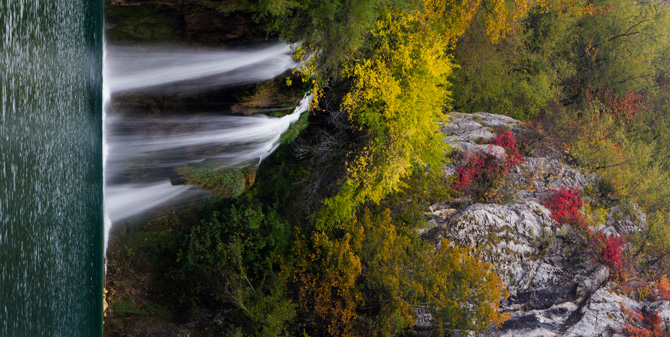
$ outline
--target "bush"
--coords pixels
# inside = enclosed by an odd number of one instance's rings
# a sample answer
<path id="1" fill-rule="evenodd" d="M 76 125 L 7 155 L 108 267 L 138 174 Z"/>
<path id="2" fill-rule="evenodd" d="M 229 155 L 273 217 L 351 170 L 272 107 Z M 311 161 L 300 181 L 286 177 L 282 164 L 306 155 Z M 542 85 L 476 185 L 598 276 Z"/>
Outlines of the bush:
<path id="1" fill-rule="evenodd" d="M 457 169 L 458 178 L 454 183 L 453 188 L 458 191 L 471 194 L 475 201 L 483 199 L 489 190 L 497 185 L 500 180 L 506 176 L 511 168 L 519 164 L 523 161 L 523 157 L 517 147 L 516 138 L 511 132 L 504 130 L 490 140 L 490 144 L 503 147 L 506 153 L 504 159 L 499 159 L 491 153 L 470 153 L 466 154 L 467 158 L 465 164 Z"/>
<path id="2" fill-rule="evenodd" d="M 509 168 L 515 166 L 522 163 L 523 157 L 520 152 L 517 146 L 516 136 L 507 130 L 502 130 L 498 135 L 490 139 L 490 144 L 500 146 L 506 150 L 506 154 L 507 158 L 504 164 Z"/>
<path id="3" fill-rule="evenodd" d="M 608 266 L 612 270 L 619 274 L 622 272 L 624 264 L 622 249 L 626 243 L 626 240 L 620 236 L 607 236 L 601 233 L 596 233 L 595 238 L 596 243 L 595 246 L 596 256 L 598 256 L 598 260 L 602 263 Z"/>
<path id="4" fill-rule="evenodd" d="M 471 249 L 452 246 L 444 239 L 438 247 L 418 239 L 413 233 L 396 224 L 388 209 L 374 214 L 367 210 L 349 228 L 349 232 L 341 235 L 316 232 L 310 237 L 301 235 L 296 242 L 296 255 L 293 274 L 293 280 L 298 289 L 300 306 L 323 326 L 327 326 L 327 335 L 342 336 L 390 336 L 402 334 L 413 326 L 416 318 L 415 308 L 422 307 L 432 314 L 438 329 L 480 331 L 484 330 L 492 324 L 502 324 L 509 316 L 497 312 L 500 301 L 506 295 L 501 282 L 490 263 L 480 261 Z M 323 333 L 326 329 L 313 331 Z"/>
<path id="5" fill-rule="evenodd" d="M 586 218 L 580 211 L 583 205 L 583 202 L 581 198 L 581 191 L 575 188 L 569 188 L 563 187 L 559 190 L 550 190 L 553 194 L 548 200 L 543 202 L 543 206 L 547 207 L 551 212 L 551 218 L 557 222 L 557 226 L 559 227 L 563 225 L 571 225 L 578 228 L 586 226 Z"/>
<path id="6" fill-rule="evenodd" d="M 211 215 L 209 219 L 191 228 L 181 239 L 175 253 L 176 259 L 169 267 L 168 274 L 173 281 L 169 286 L 178 294 L 182 309 L 189 311 L 197 311 L 204 307 L 232 306 L 235 310 L 230 313 L 239 320 L 238 327 L 243 328 L 245 335 L 268 336 L 277 336 L 283 331 L 287 323 L 294 315 L 293 306 L 290 302 L 286 293 L 286 273 L 282 273 L 283 261 L 277 257 L 286 253 L 285 249 L 288 243 L 288 223 L 278 216 L 274 209 L 262 207 L 261 203 L 245 200 L 237 200 Z"/>
<path id="7" fill-rule="evenodd" d="M 187 184 L 201 187 L 205 189 L 226 197 L 236 197 L 242 194 L 254 184 L 256 172 L 255 167 L 233 168 L 227 168 L 221 169 L 214 167 L 191 165 L 176 168 L 175 171 L 180 177 L 170 179 L 174 182 L 179 181 Z"/>
<path id="8" fill-rule="evenodd" d="M 662 319 L 661 318 L 656 311 L 638 311 L 627 309 L 623 303 L 620 303 L 621 309 L 627 318 L 627 323 L 623 330 L 624 335 L 628 337 L 641 337 L 645 336 L 652 337 L 666 337 L 670 336 L 670 331 L 661 328 Z"/>

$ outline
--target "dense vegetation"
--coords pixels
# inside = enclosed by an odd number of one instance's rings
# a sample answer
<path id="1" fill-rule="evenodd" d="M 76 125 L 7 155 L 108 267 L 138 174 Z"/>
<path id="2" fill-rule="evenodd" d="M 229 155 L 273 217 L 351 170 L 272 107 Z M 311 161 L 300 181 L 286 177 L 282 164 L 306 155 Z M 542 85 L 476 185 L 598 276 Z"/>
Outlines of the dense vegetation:
<path id="1" fill-rule="evenodd" d="M 521 160 L 514 137 L 504 131 L 492 141 L 512 154 L 504 161 L 474 155 L 453 181 L 440 173 L 447 157 L 438 122 L 447 122 L 446 110 L 490 111 L 529 121 L 542 137 L 569 153 L 572 161 L 603 176 L 602 186 L 586 191 L 600 200 L 617 198 L 646 212 L 649 225 L 644 232 L 625 237 L 604 237 L 590 230 L 598 224 L 598 204 L 583 205 L 578 190 L 559 190 L 546 204 L 559 224 L 584 228 L 590 248 L 630 292 L 658 283 L 662 293 L 670 267 L 670 139 L 667 134 L 669 100 L 670 12 L 665 2 L 636 2 L 629 0 L 526 1 L 430 0 L 360 1 L 266 0 L 202 1 L 223 13 L 249 12 L 272 33 L 290 42 L 302 42 L 301 55 L 305 71 L 290 78 L 294 85 L 308 85 L 317 98 L 307 129 L 260 166 L 254 186 L 238 198 L 214 201 L 194 214 L 190 211 L 158 219 L 160 231 L 153 254 L 166 278 L 162 292 L 171 296 L 170 309 L 185 316 L 208 307 L 225 307 L 233 318 L 225 322 L 218 333 L 234 336 L 323 335 L 401 335 L 414 325 L 417 307 L 432 312 L 440 329 L 480 331 L 507 319 L 495 310 L 505 293 L 491 265 L 480 261 L 468 250 L 442 242 L 437 248 L 417 238 L 415 229 L 424 225 L 423 213 L 432 200 L 445 200 L 466 192 L 478 201 L 502 200 L 496 189 L 508 169 Z M 209 172 L 192 170 L 183 174 L 216 184 Z M 235 186 L 236 195 L 249 186 Z"/>

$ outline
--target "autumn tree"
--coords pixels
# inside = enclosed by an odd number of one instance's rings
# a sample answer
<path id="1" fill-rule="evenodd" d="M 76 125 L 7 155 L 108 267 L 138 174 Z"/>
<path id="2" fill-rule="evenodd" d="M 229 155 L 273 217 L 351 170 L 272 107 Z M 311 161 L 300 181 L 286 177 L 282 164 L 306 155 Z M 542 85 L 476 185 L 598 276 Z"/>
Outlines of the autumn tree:
<path id="1" fill-rule="evenodd" d="M 573 76 L 576 72 L 574 64 L 566 56 L 572 52 L 564 49 L 564 44 L 572 38 L 577 15 L 573 13 L 560 14 L 553 12 L 545 13 L 537 7 L 521 20 L 521 28 L 494 43 L 485 36 L 485 26 L 480 17 L 476 18 L 471 28 L 462 36 L 454 51 L 455 61 L 459 65 L 452 76 L 454 96 L 454 107 L 457 111 L 468 112 L 486 111 L 493 113 L 506 114 L 518 119 L 525 120 L 538 114 L 550 100 L 559 101 L 563 98 L 563 83 Z"/>
<path id="2" fill-rule="evenodd" d="M 295 286 L 298 290 L 298 302 L 302 308 L 315 314 L 317 319 L 325 326 L 329 335 L 336 336 L 351 336 L 354 322 L 357 315 L 356 310 L 361 303 L 361 297 L 356 287 L 356 282 L 362 271 L 361 261 L 357 253 L 361 248 L 362 228 L 352 227 L 353 233 L 347 233 L 340 238 L 331 238 L 324 232 L 315 232 L 309 236 L 298 233 L 295 248 L 296 255 L 292 279 Z"/>
<path id="3" fill-rule="evenodd" d="M 598 90 L 605 86 L 615 94 L 622 96 L 630 92 L 639 92 L 651 87 L 655 75 L 659 70 L 658 66 L 663 64 L 663 50 L 667 50 L 670 34 L 667 30 L 670 18 L 670 14 L 664 3 L 657 4 L 624 0 L 603 0 L 594 2 L 596 6 L 607 7 L 608 11 L 600 15 L 584 15 L 578 23 L 574 48 L 579 51 L 576 60 L 578 75 L 575 82 L 580 88 L 578 93 L 583 94 L 586 89 L 593 88 Z"/>
<path id="4" fill-rule="evenodd" d="M 374 29 L 376 22 L 389 7 L 404 9 L 417 4 L 416 0 L 393 0 L 389 1 L 377 0 L 364 1 L 352 0 L 334 0 L 330 1 L 308 0 L 257 0 L 252 7 L 259 19 L 269 23 L 269 30 L 274 33 L 278 33 L 281 38 L 292 43 L 300 43 L 314 51 L 320 55 L 319 70 L 329 77 L 337 77 L 342 66 L 352 61 L 366 42 L 370 31 Z"/>
<path id="5" fill-rule="evenodd" d="M 374 41 L 368 52 L 368 56 L 350 68 L 348 74 L 353 80 L 353 87 L 341 103 L 355 125 L 367 133 L 366 145 L 362 151 L 354 155 L 348 166 L 348 173 L 338 194 L 325 201 L 327 216 L 320 217 L 331 223 L 345 220 L 353 217 L 356 206 L 368 200 L 378 202 L 389 193 L 402 188 L 401 179 L 408 176 L 415 168 L 429 166 L 438 167 L 443 160 L 445 147 L 439 134 L 437 122 L 445 121 L 443 110 L 449 99 L 447 76 L 451 73 L 451 62 L 446 53 L 447 41 L 422 20 L 420 13 L 389 12 L 378 23 L 372 33 Z"/>
<path id="6" fill-rule="evenodd" d="M 328 335 L 339 336 L 360 335 L 395 336 L 412 328 L 416 319 L 416 308 L 423 308 L 436 317 L 435 323 L 436 329 L 481 331 L 492 325 L 501 324 L 508 316 L 497 312 L 500 301 L 505 295 L 502 283 L 496 275 L 491 264 L 479 261 L 470 249 L 453 246 L 445 239 L 436 247 L 417 238 L 415 234 L 398 226 L 390 215 L 389 209 L 372 214 L 368 209 L 360 219 L 348 226 L 351 232 L 338 237 L 334 232 L 331 238 L 323 232 L 316 232 L 310 237 L 300 236 L 296 242 L 296 260 L 292 278 L 298 289 L 298 302 L 303 309 L 314 314 L 327 328 Z"/>
<path id="7" fill-rule="evenodd" d="M 492 325 L 501 324 L 508 317 L 496 311 L 504 294 L 502 282 L 495 274 L 492 265 L 478 260 L 470 249 L 453 246 L 446 240 L 441 241 L 437 248 L 397 228 L 388 210 L 372 214 L 367 209 L 361 222 L 365 229 L 365 236 L 362 247 L 361 258 L 365 271 L 362 287 L 366 306 L 362 313 L 372 319 L 376 336 L 392 336 L 412 327 L 416 318 L 414 309 L 422 307 L 435 316 L 438 329 L 480 331 Z"/>

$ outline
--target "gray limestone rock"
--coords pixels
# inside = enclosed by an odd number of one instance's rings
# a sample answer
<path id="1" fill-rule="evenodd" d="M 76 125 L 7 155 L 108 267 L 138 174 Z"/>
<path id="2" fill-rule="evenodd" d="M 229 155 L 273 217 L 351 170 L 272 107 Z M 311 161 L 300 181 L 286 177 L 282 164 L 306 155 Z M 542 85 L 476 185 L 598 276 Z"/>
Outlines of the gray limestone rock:
<path id="1" fill-rule="evenodd" d="M 640 310 L 642 306 L 634 300 L 622 295 L 618 295 L 611 289 L 612 285 L 597 290 L 580 310 L 581 318 L 564 333 L 565 336 L 573 337 L 586 336 L 620 336 L 623 329 L 626 323 L 627 318 L 621 308 L 621 303 L 627 308 L 633 310 Z"/>
<path id="2" fill-rule="evenodd" d="M 592 261 L 592 257 L 581 249 L 585 241 L 581 233 L 567 226 L 558 226 L 542 203 L 553 191 L 563 187 L 583 189 L 600 186 L 600 177 L 572 167 L 554 158 L 527 158 L 508 174 L 503 183 L 513 192 L 513 202 L 505 204 L 472 204 L 466 195 L 455 200 L 437 202 L 430 207 L 428 226 L 420 231 L 421 237 L 438 246 L 443 238 L 449 240 L 451 245 L 470 246 L 484 260 L 492 263 L 510 296 L 501 302 L 501 309 L 511 316 L 499 329 L 492 327 L 480 336 L 620 336 L 626 320 L 621 309 L 621 303 L 631 310 L 656 310 L 664 320 L 670 321 L 670 303 L 665 301 L 652 303 L 637 302 L 625 296 L 616 294 L 612 284 L 608 284 L 609 272 L 607 268 Z M 505 153 L 487 144 L 496 129 L 508 129 L 517 134 L 528 133 L 521 123 L 505 116 L 482 113 L 470 114 L 452 113 L 449 125 L 442 126 L 446 142 L 462 152 L 489 152 L 494 149 L 497 156 L 502 157 Z M 615 203 L 607 211 L 606 222 L 596 229 L 610 235 L 631 234 L 646 227 L 645 215 L 636 207 L 619 205 Z M 417 316 L 416 331 L 427 331 L 432 316 L 424 310 Z M 458 160 L 445 166 L 445 176 L 456 175 L 458 166 Z M 467 158 L 467 154 L 463 153 L 458 158 Z"/>

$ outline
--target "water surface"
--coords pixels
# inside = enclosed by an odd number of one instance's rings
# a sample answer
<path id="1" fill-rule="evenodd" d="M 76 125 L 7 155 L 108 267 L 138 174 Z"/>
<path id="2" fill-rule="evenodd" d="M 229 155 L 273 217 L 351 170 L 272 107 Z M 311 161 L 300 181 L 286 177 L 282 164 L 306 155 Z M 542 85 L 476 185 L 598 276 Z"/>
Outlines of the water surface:
<path id="1" fill-rule="evenodd" d="M 101 2 L 85 0 L 0 0 L 0 336 L 100 336 L 102 329 L 102 224 L 101 77 Z"/>

